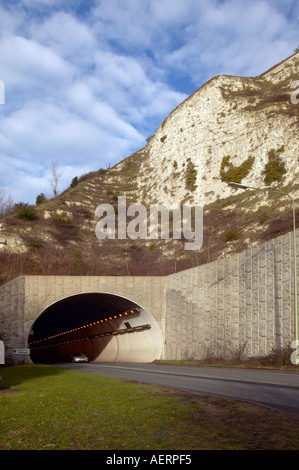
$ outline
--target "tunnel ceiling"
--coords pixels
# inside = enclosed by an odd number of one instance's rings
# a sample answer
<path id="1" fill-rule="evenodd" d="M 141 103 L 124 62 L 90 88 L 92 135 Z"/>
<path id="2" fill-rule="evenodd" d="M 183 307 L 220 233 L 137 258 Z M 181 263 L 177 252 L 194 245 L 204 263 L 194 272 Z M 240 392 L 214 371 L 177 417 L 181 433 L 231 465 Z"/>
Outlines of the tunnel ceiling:
<path id="1" fill-rule="evenodd" d="M 163 349 L 163 338 L 160 328 L 148 312 L 132 301 L 116 295 L 104 293 L 83 293 L 70 296 L 53 303 L 43 310 L 32 326 L 28 340 L 31 360 L 35 363 L 50 363 L 69 362 L 73 356 L 80 353 L 86 355 L 89 361 L 101 360 L 108 361 L 150 362 L 161 357 Z"/>
<path id="2" fill-rule="evenodd" d="M 61 300 L 48 307 L 38 318 L 33 325 L 33 330 L 31 337 L 37 339 L 45 334 L 52 335 L 70 328 L 75 328 L 79 326 L 84 322 L 93 322 L 104 318 L 110 315 L 121 313 L 128 309 L 135 307 L 136 304 L 126 299 L 112 294 L 94 293 L 87 293 L 72 296 Z"/>

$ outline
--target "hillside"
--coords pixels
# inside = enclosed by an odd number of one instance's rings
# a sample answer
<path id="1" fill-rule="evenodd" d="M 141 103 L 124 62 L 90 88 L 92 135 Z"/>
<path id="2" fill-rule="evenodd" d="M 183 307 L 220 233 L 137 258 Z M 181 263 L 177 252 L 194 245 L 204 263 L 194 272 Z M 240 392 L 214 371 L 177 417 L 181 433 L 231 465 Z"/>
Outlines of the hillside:
<path id="1" fill-rule="evenodd" d="M 296 207 L 299 207 L 299 153 L 298 149 L 299 105 L 291 102 L 292 83 L 299 78 L 299 52 L 259 76 L 250 78 L 223 76 L 213 78 L 172 111 L 150 139 L 145 147 L 109 169 L 96 171 L 78 178 L 79 183 L 58 196 L 33 208 L 33 213 L 16 211 L 0 220 L 0 238 L 1 284 L 20 274 L 92 275 L 164 275 L 223 257 L 292 230 L 292 213 L 289 199 L 272 192 L 234 190 L 227 185 L 229 181 L 286 192 L 296 200 Z M 169 208 L 175 205 L 187 204 L 204 207 L 204 241 L 201 250 L 184 250 L 184 240 L 150 240 L 131 239 L 99 240 L 95 235 L 95 228 L 99 219 L 95 214 L 96 206 L 105 203 L 111 204 L 117 213 L 118 196 L 127 196 L 127 206 L 136 203 L 148 205 L 159 203 Z M 299 209 L 296 216 L 299 222 Z"/>

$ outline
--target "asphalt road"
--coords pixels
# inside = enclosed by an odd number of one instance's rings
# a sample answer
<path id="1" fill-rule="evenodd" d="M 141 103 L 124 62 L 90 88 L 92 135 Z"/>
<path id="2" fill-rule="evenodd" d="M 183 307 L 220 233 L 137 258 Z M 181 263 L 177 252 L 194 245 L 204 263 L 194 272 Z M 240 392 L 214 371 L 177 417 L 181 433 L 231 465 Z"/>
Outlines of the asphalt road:
<path id="1" fill-rule="evenodd" d="M 154 384 L 198 393 L 205 396 L 221 396 L 263 405 L 282 411 L 299 415 L 299 371 L 281 371 L 230 369 L 226 368 L 183 366 L 162 364 L 120 363 L 81 363 L 79 364 L 60 364 L 61 367 L 73 368 L 78 370 L 123 378 L 132 381 Z"/>

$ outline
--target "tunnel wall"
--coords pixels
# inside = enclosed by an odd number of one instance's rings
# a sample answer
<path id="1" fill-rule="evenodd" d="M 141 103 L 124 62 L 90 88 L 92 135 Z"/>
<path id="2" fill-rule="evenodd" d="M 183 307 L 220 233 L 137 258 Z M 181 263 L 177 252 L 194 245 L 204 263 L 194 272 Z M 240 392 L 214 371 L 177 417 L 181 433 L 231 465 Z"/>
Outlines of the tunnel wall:
<path id="1" fill-rule="evenodd" d="M 165 312 L 165 277 L 152 277 L 88 276 L 84 277 L 74 276 L 21 276 L 0 287 L 0 339 L 4 338 L 6 358 L 8 362 L 12 362 L 12 348 L 22 348 L 27 347 L 28 336 L 33 323 L 45 308 L 63 298 L 80 293 L 96 292 L 113 294 L 127 298 L 144 308 L 152 315 L 159 326 L 164 338 Z"/>
<path id="2" fill-rule="evenodd" d="M 0 287 L 0 339 L 4 342 L 6 359 L 11 357 L 11 352 L 13 348 L 24 348 L 26 343 L 26 336 L 24 318 L 25 294 L 25 276 L 21 276 Z"/>
<path id="3" fill-rule="evenodd" d="M 237 356 L 243 353 L 247 356 L 265 356 L 275 349 L 288 348 L 295 337 L 294 294 L 294 258 L 292 233 L 288 233 L 238 254 L 168 276 L 166 280 L 166 293 L 165 358 L 174 360 L 191 359 L 201 359 L 205 357 Z M 299 272 L 299 255 L 297 251 L 297 275 Z M 299 239 L 299 230 L 297 230 L 297 247 Z"/>
<path id="4" fill-rule="evenodd" d="M 97 362 L 105 361 L 112 362 L 151 362 L 157 359 L 161 359 L 163 355 L 164 345 L 164 339 L 160 328 L 158 324 L 150 318 L 148 312 L 141 308 L 140 312 L 137 316 L 133 315 L 131 318 L 118 319 L 110 323 L 113 329 L 118 330 L 126 330 L 124 321 L 128 320 L 132 328 L 137 327 L 140 325 L 150 324 L 150 328 L 139 331 L 134 331 L 123 334 L 115 335 L 108 337 L 100 338 L 100 340 L 90 344 L 90 348 L 95 348 L 100 351 L 95 360 Z M 87 356 L 91 357 L 90 353 L 86 351 Z"/>
<path id="5" fill-rule="evenodd" d="M 154 318 L 163 332 L 165 321 L 165 278 L 161 277 L 124 277 L 116 276 L 100 277 L 88 276 L 84 277 L 74 276 L 25 276 L 25 286 L 27 298 L 26 302 L 24 315 L 25 319 L 25 331 L 29 332 L 32 323 L 42 310 L 51 304 L 63 298 L 80 293 L 91 293 L 95 292 L 112 294 L 129 299 L 142 307 L 149 312 Z"/>
<path id="6" fill-rule="evenodd" d="M 294 320 L 293 257 L 292 232 L 230 257 L 164 277 L 123 277 L 21 276 L 0 287 L 0 339 L 4 341 L 6 350 L 6 357 L 11 357 L 13 347 L 25 347 L 30 327 L 40 313 L 52 303 L 71 295 L 84 292 L 99 292 L 115 294 L 129 299 L 146 309 L 154 318 L 161 329 L 164 340 L 164 348 L 163 357 L 167 359 L 200 359 L 210 354 L 221 354 L 231 351 L 239 352 L 243 349 L 248 356 L 269 354 L 273 348 L 289 347 L 294 338 L 295 324 Z M 299 253 L 297 253 L 297 272 L 299 273 Z M 299 230 L 297 230 L 297 245 L 299 237 Z"/>

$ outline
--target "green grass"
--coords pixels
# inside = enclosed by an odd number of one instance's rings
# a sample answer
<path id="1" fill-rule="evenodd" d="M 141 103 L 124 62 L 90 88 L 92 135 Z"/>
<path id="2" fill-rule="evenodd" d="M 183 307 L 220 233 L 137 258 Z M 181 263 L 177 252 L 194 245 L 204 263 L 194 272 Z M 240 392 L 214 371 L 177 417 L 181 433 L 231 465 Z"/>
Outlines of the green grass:
<path id="1" fill-rule="evenodd" d="M 0 450 L 169 450 L 234 449 L 275 448 L 298 449 L 299 422 L 297 417 L 286 415 L 253 405 L 217 398 L 209 399 L 185 392 L 148 385 L 132 383 L 120 379 L 48 366 L 34 366 L 1 367 L 0 372 L 2 378 L 0 385 Z M 255 425 L 258 416 L 260 426 Z"/>
<path id="2" fill-rule="evenodd" d="M 20 366 L 2 369 L 1 387 L 11 387 L 6 391 L 2 390 L 0 405 L 1 441 L 0 448 L 5 449 L 143 449 L 152 448 L 161 449 L 181 448 L 181 432 L 185 433 L 183 441 L 187 447 L 194 446 L 192 430 L 190 426 L 188 409 L 179 400 L 156 392 L 154 387 L 146 387 L 122 381 L 118 379 L 46 366 Z"/>

